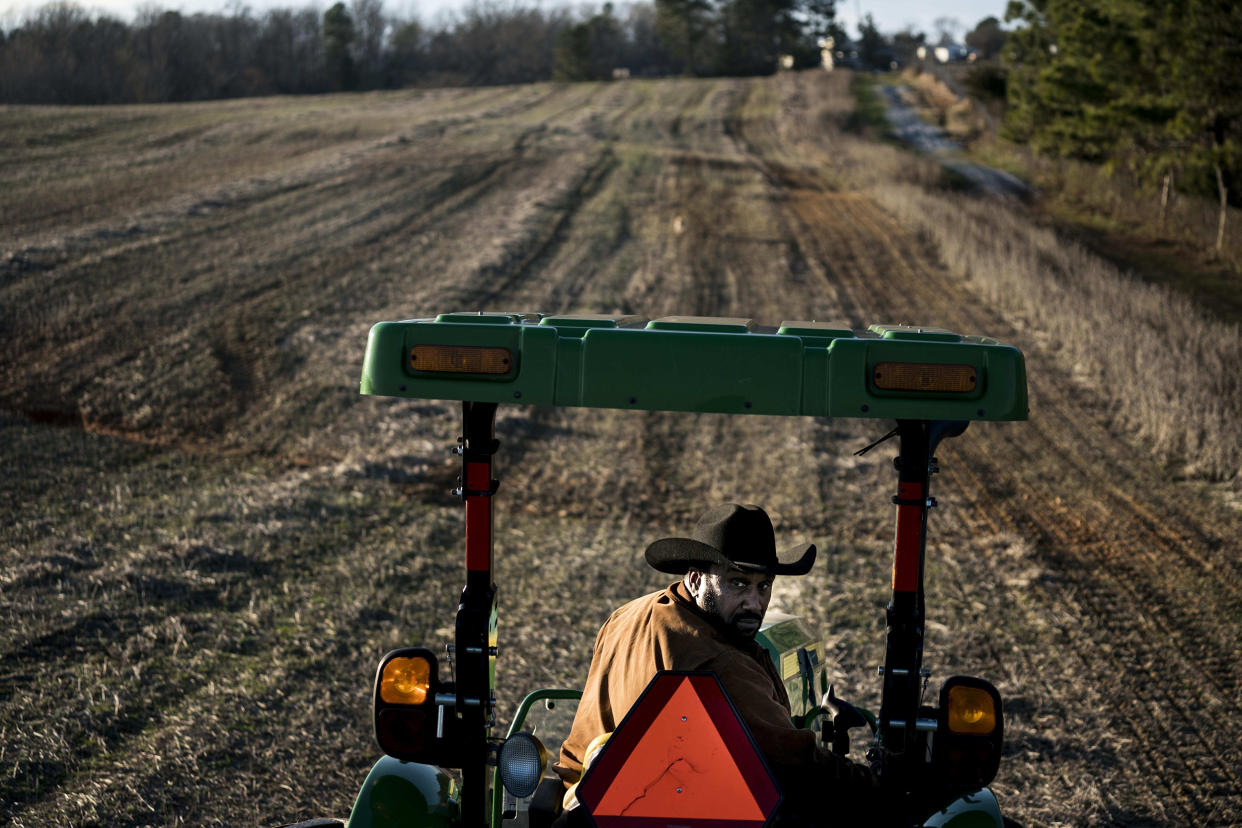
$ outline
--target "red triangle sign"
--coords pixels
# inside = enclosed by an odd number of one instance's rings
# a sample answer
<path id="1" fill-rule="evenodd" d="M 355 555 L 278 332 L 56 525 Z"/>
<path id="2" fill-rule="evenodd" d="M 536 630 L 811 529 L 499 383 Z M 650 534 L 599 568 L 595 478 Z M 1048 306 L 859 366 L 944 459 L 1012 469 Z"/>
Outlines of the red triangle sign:
<path id="1" fill-rule="evenodd" d="M 653 679 L 589 769 L 578 788 L 577 797 L 599 828 L 651 828 L 668 824 L 690 828 L 738 828 L 764 826 L 779 804 L 781 795 L 759 751 L 713 673 L 661 672 Z"/>

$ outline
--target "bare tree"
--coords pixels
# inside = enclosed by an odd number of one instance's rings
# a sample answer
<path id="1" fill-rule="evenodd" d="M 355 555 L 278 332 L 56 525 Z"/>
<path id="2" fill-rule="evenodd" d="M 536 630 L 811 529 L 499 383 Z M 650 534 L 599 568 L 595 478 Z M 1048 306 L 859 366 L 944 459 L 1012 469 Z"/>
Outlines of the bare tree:
<path id="1" fill-rule="evenodd" d="M 958 42 L 957 36 L 963 27 L 958 18 L 946 15 L 937 18 L 933 24 L 938 38 L 937 42 L 940 46 Z"/>
<path id="2" fill-rule="evenodd" d="M 355 36 L 354 41 L 354 54 L 358 72 L 359 85 L 363 88 L 373 88 L 385 85 L 383 77 L 384 52 L 388 22 L 383 9 L 383 0 L 350 0 L 350 12 L 353 20 Z"/>

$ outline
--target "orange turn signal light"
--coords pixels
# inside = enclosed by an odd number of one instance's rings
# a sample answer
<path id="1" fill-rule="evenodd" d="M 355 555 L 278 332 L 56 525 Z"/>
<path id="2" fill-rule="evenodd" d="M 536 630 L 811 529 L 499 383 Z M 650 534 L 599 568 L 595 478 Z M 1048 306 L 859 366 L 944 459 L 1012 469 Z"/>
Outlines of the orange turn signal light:
<path id="1" fill-rule="evenodd" d="M 439 345 L 424 345 L 415 345 L 410 352 L 409 365 L 412 370 L 418 372 L 453 373 L 499 375 L 508 373 L 513 365 L 513 355 L 509 349 L 501 347 Z"/>
<path id="2" fill-rule="evenodd" d="M 380 682 L 380 697 L 383 702 L 391 704 L 422 705 L 427 699 L 431 684 L 431 665 L 426 659 L 419 657 L 396 657 L 387 662 L 383 667 Z"/>
<path id="3" fill-rule="evenodd" d="M 967 686 L 952 686 L 948 694 L 948 728 L 951 732 L 963 734 L 991 734 L 996 727 L 996 712 L 994 700 L 990 694 L 982 688 Z"/>
<path id="4" fill-rule="evenodd" d="M 912 363 L 904 362 L 883 362 L 875 365 L 872 371 L 872 379 L 875 387 L 882 390 L 900 391 L 955 393 L 969 393 L 975 390 L 978 382 L 976 369 L 972 366 L 961 364 Z"/>

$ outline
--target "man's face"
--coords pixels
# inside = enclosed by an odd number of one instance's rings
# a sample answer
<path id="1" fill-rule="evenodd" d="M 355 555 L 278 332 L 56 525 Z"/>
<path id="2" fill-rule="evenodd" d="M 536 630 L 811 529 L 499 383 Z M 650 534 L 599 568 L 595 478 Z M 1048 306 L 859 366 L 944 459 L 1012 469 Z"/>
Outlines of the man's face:
<path id="1" fill-rule="evenodd" d="M 773 576 L 762 572 L 748 572 L 734 568 L 704 572 L 692 571 L 690 587 L 700 608 L 717 617 L 739 636 L 750 639 L 758 632 L 770 600 Z"/>

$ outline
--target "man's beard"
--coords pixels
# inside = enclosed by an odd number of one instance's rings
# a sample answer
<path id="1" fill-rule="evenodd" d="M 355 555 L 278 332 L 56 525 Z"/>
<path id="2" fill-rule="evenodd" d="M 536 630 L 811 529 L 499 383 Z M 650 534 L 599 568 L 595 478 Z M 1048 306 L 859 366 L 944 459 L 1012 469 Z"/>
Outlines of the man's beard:
<path id="1" fill-rule="evenodd" d="M 762 622 L 762 616 L 752 612 L 740 609 L 734 612 L 732 616 L 727 619 L 721 612 L 717 601 L 718 591 L 712 582 L 708 581 L 704 583 L 704 599 L 705 611 L 719 620 L 733 636 L 747 640 L 753 640 Z M 755 623 L 754 629 L 750 631 L 745 631 L 739 628 L 738 623 L 753 619 Z"/>

